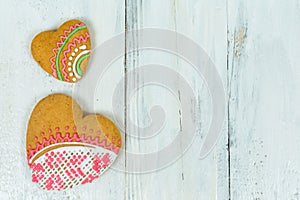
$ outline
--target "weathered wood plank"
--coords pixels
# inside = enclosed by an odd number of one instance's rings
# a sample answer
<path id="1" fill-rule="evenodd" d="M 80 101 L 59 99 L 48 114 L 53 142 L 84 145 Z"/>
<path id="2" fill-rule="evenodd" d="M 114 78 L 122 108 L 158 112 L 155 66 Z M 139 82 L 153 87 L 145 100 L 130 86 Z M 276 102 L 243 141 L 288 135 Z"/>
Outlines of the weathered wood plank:
<path id="1" fill-rule="evenodd" d="M 227 134 L 226 124 L 224 130 L 216 149 L 207 157 L 203 160 L 199 160 L 200 149 L 207 131 L 211 114 L 209 96 L 201 77 L 197 76 L 190 65 L 178 57 L 167 53 L 155 50 L 141 50 L 126 55 L 126 67 L 127 73 L 144 65 L 151 64 L 159 64 L 170 67 L 174 71 L 185 77 L 185 81 L 190 83 L 196 94 L 195 100 L 191 99 L 191 103 L 195 106 L 190 111 L 190 115 L 194 116 L 199 126 L 193 143 L 186 153 L 173 164 L 160 170 L 144 174 L 127 174 L 126 199 L 228 199 L 228 185 Z M 220 1 L 176 1 L 172 0 L 168 1 L 141 1 L 127 0 L 126 13 L 127 28 L 128 34 L 126 39 L 127 50 L 143 46 L 140 42 L 144 35 L 133 34 L 129 31 L 149 27 L 167 29 L 177 31 L 191 38 L 205 50 L 215 63 L 222 77 L 226 87 L 227 74 L 226 63 L 227 44 L 226 39 L 227 35 L 226 18 L 226 2 Z M 179 77 L 173 77 L 173 85 L 178 89 L 172 94 L 167 89 L 172 87 L 166 85 L 162 86 L 144 84 L 150 74 L 136 74 L 127 78 L 127 95 L 133 93 L 133 96 L 127 96 L 128 104 L 127 108 L 126 145 L 127 155 L 131 156 L 130 152 L 139 153 L 156 152 L 174 140 L 177 131 L 181 128 L 182 110 L 181 99 L 186 97 L 179 95 L 185 92 L 181 90 L 182 81 Z M 166 113 L 166 122 L 161 132 L 156 136 L 150 139 L 143 139 L 147 131 L 136 127 L 146 127 L 151 124 L 151 116 L 149 112 L 154 105 L 160 105 Z M 145 164 L 135 159 L 134 164 L 135 169 L 143 170 Z M 153 162 L 159 162 L 160 156 L 158 152 Z M 131 160 L 127 160 L 126 166 L 131 166 Z M 137 90 L 132 90 L 136 86 L 142 86 Z M 173 148 L 181 148 L 179 145 Z"/>
<path id="2" fill-rule="evenodd" d="M 299 199 L 299 169 L 300 163 L 298 157 L 299 153 L 299 107 L 300 94 L 299 63 L 299 52 L 300 44 L 298 38 L 300 31 L 300 22 L 299 1 L 263 1 L 255 0 L 249 1 L 229 0 L 228 10 L 229 16 L 229 84 L 230 92 L 229 107 L 230 115 L 229 119 L 231 170 L 231 199 Z"/>

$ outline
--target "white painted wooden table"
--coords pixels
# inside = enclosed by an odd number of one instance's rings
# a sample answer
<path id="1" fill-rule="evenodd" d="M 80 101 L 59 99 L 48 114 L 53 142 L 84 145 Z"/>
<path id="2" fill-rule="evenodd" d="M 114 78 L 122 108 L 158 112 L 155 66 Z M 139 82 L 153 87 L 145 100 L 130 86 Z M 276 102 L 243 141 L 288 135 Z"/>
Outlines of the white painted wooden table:
<path id="1" fill-rule="evenodd" d="M 59 0 L 15 0 L 7 1 L 1 0 L 0 13 L 1 20 L 0 83 L 1 87 L 0 100 L 0 132 L 1 136 L 0 177 L 0 199 L 171 199 L 300 199 L 300 147 L 300 66 L 300 0 L 294 0 L 159 0 L 134 1 L 108 0 L 67 1 Z M 142 28 L 159 28 L 177 31 L 187 36 L 200 45 L 212 59 L 222 77 L 227 96 L 227 115 L 222 134 L 214 150 L 203 160 L 199 159 L 200 148 L 207 130 L 211 114 L 209 96 L 201 78 L 188 70 L 190 66 L 178 60 L 178 58 L 155 52 L 139 51 L 131 54 L 127 52 L 110 67 L 95 91 L 95 111 L 113 118 L 112 107 L 125 105 L 125 100 L 131 105 L 124 108 L 125 123 L 133 123 L 140 127 L 150 125 L 149 109 L 159 103 L 166 111 L 167 121 L 160 135 L 149 140 L 144 141 L 132 136 L 143 134 L 132 126 L 126 126 L 125 151 L 121 154 L 117 164 L 122 171 L 110 169 L 100 179 L 91 184 L 64 192 L 46 192 L 39 189 L 35 184 L 31 183 L 30 172 L 25 159 L 25 138 L 27 121 L 34 105 L 42 98 L 53 93 L 63 93 L 74 96 L 87 111 L 91 105 L 86 105 L 84 98 L 74 95 L 74 86 L 57 81 L 45 73 L 32 59 L 30 51 L 30 42 L 34 35 L 42 30 L 55 29 L 61 22 L 75 18 L 82 19 L 89 25 L 92 37 L 93 46 L 96 47 L 118 34 Z M 161 144 L 165 145 L 174 138 L 174 134 L 180 127 L 180 105 L 177 101 L 181 94 L 171 94 L 156 86 L 142 87 L 136 91 L 131 91 L 129 85 L 143 85 L 143 76 L 138 76 L 127 79 L 123 101 L 118 105 L 112 105 L 112 94 L 117 84 L 129 71 L 152 62 L 168 66 L 177 71 L 191 81 L 198 98 L 194 101 L 195 108 L 190 111 L 199 125 L 194 141 L 186 153 L 171 165 L 151 173 L 139 174 L 126 173 L 126 152 L 156 152 Z M 139 47 L 138 35 L 125 36 L 124 52 L 131 47 Z M 125 94 L 135 92 L 131 99 Z M 180 82 L 174 79 L 174 84 L 179 86 Z"/>

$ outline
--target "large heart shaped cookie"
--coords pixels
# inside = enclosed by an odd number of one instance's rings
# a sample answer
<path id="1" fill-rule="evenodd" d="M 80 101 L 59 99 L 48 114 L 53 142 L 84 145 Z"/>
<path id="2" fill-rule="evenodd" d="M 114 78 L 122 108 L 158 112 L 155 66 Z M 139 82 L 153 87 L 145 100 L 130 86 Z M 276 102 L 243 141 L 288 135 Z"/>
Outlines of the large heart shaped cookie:
<path id="1" fill-rule="evenodd" d="M 100 115 L 88 115 L 84 117 L 80 106 L 70 97 L 60 94 L 55 94 L 42 99 L 36 106 L 33 111 L 28 124 L 26 143 L 27 157 L 29 166 L 32 170 L 32 181 L 38 183 L 42 189 L 49 190 L 63 190 L 68 189 L 80 184 L 90 183 L 97 178 L 111 165 L 118 155 L 121 145 L 121 138 L 119 130 L 112 121 Z"/>
<path id="2" fill-rule="evenodd" d="M 90 42 L 90 35 L 87 28 L 86 24 L 78 20 L 70 20 L 61 25 L 57 30 L 51 31 L 45 31 L 38 34 L 33 40 L 31 46 L 31 51 L 34 58 L 44 70 L 59 80 L 72 83 L 76 82 L 81 79 L 82 76 L 85 72 L 87 67 L 90 54 L 91 45 Z"/>

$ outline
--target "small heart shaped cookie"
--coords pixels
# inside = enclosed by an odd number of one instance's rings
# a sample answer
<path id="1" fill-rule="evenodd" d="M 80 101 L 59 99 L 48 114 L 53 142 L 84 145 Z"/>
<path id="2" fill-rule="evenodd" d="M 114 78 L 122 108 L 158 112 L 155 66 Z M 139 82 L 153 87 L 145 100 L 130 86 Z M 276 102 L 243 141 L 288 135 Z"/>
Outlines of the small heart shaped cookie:
<path id="1" fill-rule="evenodd" d="M 66 190 L 80 184 L 90 183 L 101 175 L 113 162 L 116 158 L 121 147 L 121 138 L 119 130 L 112 121 L 100 115 L 88 115 L 84 117 L 80 106 L 70 97 L 60 94 L 54 94 L 43 99 L 37 104 L 32 113 L 28 125 L 26 143 L 27 157 L 28 163 L 32 171 L 32 181 L 38 183 L 41 188 L 47 190 Z"/>
<path id="2" fill-rule="evenodd" d="M 90 42 L 90 35 L 88 30 L 86 24 L 79 20 L 70 20 L 61 25 L 57 30 L 51 31 L 45 31 L 38 34 L 33 40 L 31 44 L 31 50 L 33 57 L 46 72 L 50 74 L 57 79 L 63 81 L 73 83 L 78 81 L 82 76 L 85 72 L 87 67 L 90 54 L 91 45 Z"/>

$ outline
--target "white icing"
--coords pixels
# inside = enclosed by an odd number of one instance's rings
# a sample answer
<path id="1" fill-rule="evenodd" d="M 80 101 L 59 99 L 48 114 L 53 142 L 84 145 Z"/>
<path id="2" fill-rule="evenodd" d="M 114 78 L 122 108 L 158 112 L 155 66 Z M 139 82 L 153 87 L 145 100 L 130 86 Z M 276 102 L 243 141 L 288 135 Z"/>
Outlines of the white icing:
<path id="1" fill-rule="evenodd" d="M 47 155 L 53 153 L 56 155 L 59 153 L 65 155 L 65 159 L 59 166 L 70 162 L 72 158 L 70 157 L 73 155 L 77 155 L 86 156 L 86 158 L 75 168 L 75 166 L 70 165 L 70 169 L 76 170 L 79 166 L 83 174 L 88 175 L 98 176 L 104 173 L 113 163 L 116 159 L 117 155 L 113 152 L 104 148 L 96 146 L 96 148 L 86 145 L 88 146 L 64 146 L 50 150 Z M 54 174 L 60 175 L 61 181 L 67 186 L 59 189 L 65 190 L 66 189 L 73 188 L 78 185 L 82 183 L 82 176 L 76 176 L 70 179 L 65 170 L 60 167 L 52 167 L 52 168 L 45 170 L 41 172 L 32 170 L 32 174 L 37 175 L 44 175 L 38 182 L 39 186 L 44 189 L 46 188 L 47 180 Z M 108 154 L 109 159 L 108 166 L 104 168 L 101 168 L 99 172 L 93 171 L 93 161 L 95 156 L 101 157 Z M 48 166 L 47 161 L 48 158 L 45 153 L 38 158 L 38 159 L 33 162 L 42 166 Z M 52 189 L 57 190 L 58 184 L 54 181 Z M 72 141 L 71 144 L 75 144 Z M 43 149 L 44 151 L 47 147 Z"/>
<path id="2" fill-rule="evenodd" d="M 79 47 L 79 49 L 84 50 L 88 47 L 85 45 L 83 45 Z"/>
<path id="3" fill-rule="evenodd" d="M 82 77 L 77 73 L 76 69 L 76 65 L 78 60 L 81 56 L 90 52 L 89 50 L 84 50 L 86 51 L 82 51 L 75 59 L 73 63 L 73 71 L 75 75 L 75 77 L 79 79 L 80 78 Z"/>
<path id="4" fill-rule="evenodd" d="M 54 147 L 57 146 L 64 144 L 64 145 L 78 145 L 79 147 L 74 146 L 77 148 L 100 148 L 104 149 L 103 148 L 98 146 L 86 143 L 78 142 L 62 142 L 64 143 L 60 143 L 52 144 L 44 148 L 43 148 L 36 153 L 29 161 L 30 165 L 31 164 L 35 157 L 41 152 Z M 84 147 L 83 147 L 79 145 L 84 145 Z M 115 153 L 111 151 L 112 153 L 116 155 Z M 65 147 L 60 147 L 63 148 Z M 69 146 L 65 146 L 67 147 Z"/>

